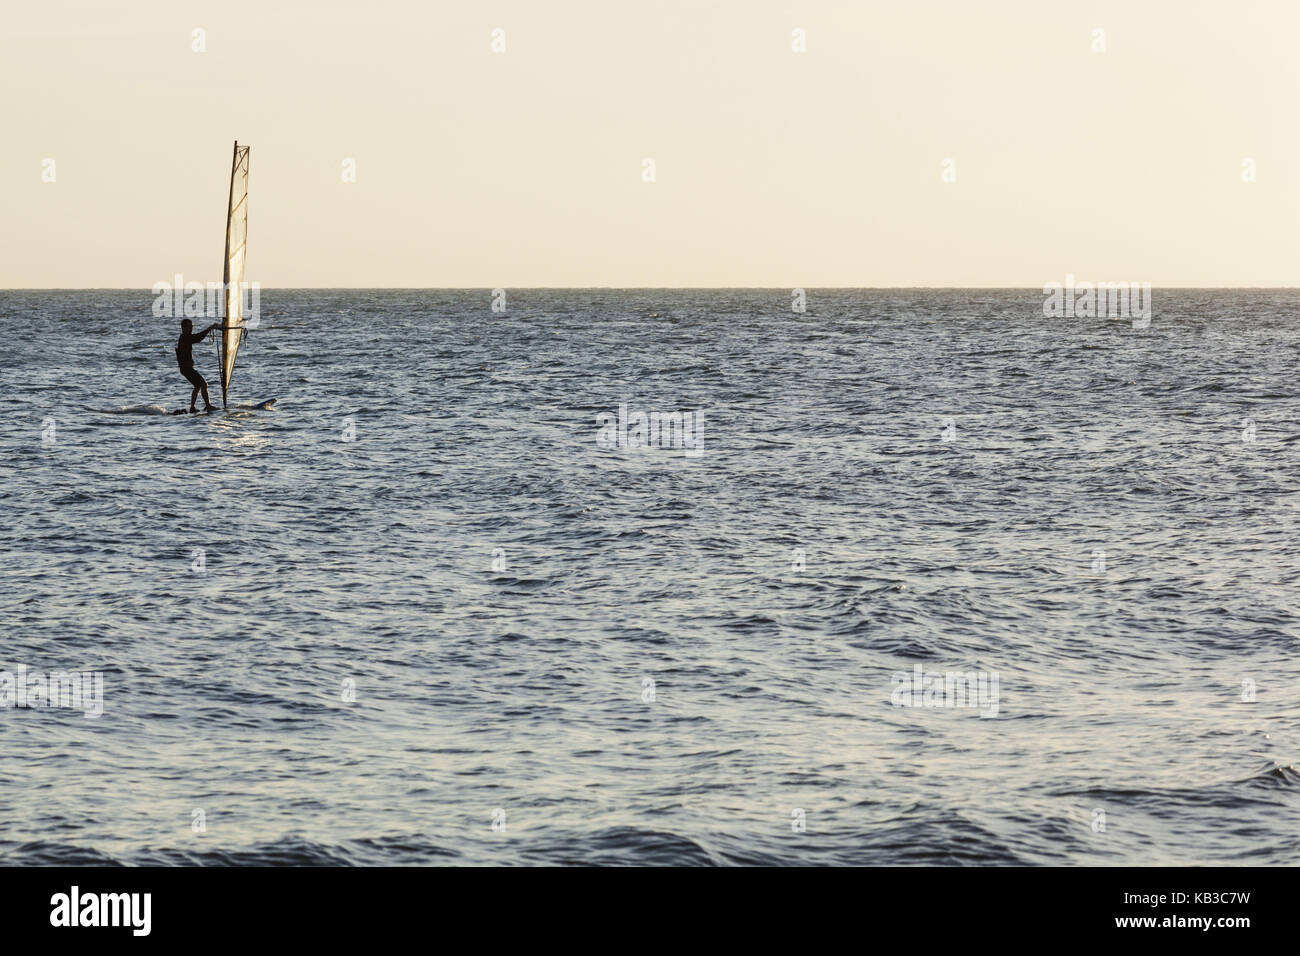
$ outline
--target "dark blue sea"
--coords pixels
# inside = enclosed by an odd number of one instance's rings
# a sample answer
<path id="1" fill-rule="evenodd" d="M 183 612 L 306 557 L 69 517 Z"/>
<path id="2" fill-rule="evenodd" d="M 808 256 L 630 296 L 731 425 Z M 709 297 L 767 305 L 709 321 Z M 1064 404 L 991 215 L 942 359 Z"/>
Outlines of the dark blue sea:
<path id="1" fill-rule="evenodd" d="M 177 320 L 153 317 L 150 291 L 0 291 L 0 742 L 0 864 L 1288 864 L 1300 851 L 1300 291 L 1156 289 L 1149 328 L 1111 317 L 1045 318 L 1040 290 L 808 290 L 805 313 L 781 290 L 506 290 L 506 312 L 493 312 L 491 290 L 264 290 L 222 413 L 170 416 L 190 399 L 173 357 Z M 18 673 L 99 674 L 102 708 L 18 697 Z M 214 345 L 194 350 L 220 404 Z"/>

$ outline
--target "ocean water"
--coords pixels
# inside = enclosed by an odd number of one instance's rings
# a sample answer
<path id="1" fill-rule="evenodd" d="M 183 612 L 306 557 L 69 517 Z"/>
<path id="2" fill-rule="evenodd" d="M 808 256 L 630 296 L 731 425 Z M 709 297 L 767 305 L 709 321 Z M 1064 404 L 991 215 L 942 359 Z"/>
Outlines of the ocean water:
<path id="1" fill-rule="evenodd" d="M 792 313 L 790 290 L 511 290 L 501 315 L 487 290 L 266 291 L 235 375 L 233 402 L 277 401 L 273 409 L 168 417 L 189 398 L 172 356 L 177 322 L 152 318 L 148 291 L 0 292 L 6 347 L 0 359 L 0 670 L 100 672 L 103 715 L 66 707 L 0 708 L 0 862 L 169 864 L 1288 864 L 1300 849 L 1300 479 L 1300 291 L 1157 291 L 1149 329 L 1111 318 L 1044 319 L 1038 291 L 810 290 L 806 314 Z M 695 413 L 697 449 L 602 447 L 596 416 L 638 411 Z M 976 674 L 985 698 L 895 692 L 921 674 Z M 196 347 L 199 368 L 215 382 L 215 349 Z"/>

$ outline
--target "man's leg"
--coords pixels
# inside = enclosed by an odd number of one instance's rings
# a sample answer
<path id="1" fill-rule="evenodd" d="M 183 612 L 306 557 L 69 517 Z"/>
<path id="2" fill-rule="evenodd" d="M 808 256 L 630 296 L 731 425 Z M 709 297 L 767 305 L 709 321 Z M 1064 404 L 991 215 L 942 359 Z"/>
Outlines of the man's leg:
<path id="1" fill-rule="evenodd" d="M 200 390 L 203 380 L 193 368 L 182 367 L 181 372 L 186 379 L 193 386 L 190 400 L 189 411 L 193 413 L 197 411 L 195 403 Z"/>
<path id="2" fill-rule="evenodd" d="M 213 408 L 209 395 L 206 380 L 200 377 L 201 385 L 200 387 L 207 411 Z"/>

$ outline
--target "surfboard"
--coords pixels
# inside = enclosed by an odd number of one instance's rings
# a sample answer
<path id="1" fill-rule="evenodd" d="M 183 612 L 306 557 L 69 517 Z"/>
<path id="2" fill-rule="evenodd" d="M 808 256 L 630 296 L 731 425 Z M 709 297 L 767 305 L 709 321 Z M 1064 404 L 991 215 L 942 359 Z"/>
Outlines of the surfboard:
<path id="1" fill-rule="evenodd" d="M 242 411 L 273 410 L 277 399 L 269 399 L 256 403 L 240 403 L 226 406 L 225 411 Z M 191 414 L 188 409 L 177 409 L 166 413 L 172 415 L 182 415 Z M 210 413 L 200 410 L 194 413 L 199 415 L 215 413 L 219 410 L 214 407 Z"/>

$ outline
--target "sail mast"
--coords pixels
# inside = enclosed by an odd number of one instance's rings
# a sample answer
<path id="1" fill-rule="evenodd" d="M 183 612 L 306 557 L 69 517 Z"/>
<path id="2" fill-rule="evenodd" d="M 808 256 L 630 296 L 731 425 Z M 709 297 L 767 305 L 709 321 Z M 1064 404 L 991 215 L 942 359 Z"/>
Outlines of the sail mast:
<path id="1" fill-rule="evenodd" d="M 228 208 L 223 283 L 225 295 L 225 310 L 220 351 L 223 407 L 227 406 L 228 394 L 236 357 L 245 333 L 243 292 L 245 271 L 248 207 L 248 183 L 250 146 L 241 146 L 235 141 L 232 163 L 231 186 Z"/>
<path id="2" fill-rule="evenodd" d="M 232 154 L 232 165 L 228 205 L 227 226 L 225 236 L 225 247 L 223 257 L 223 309 L 219 356 L 219 373 L 221 377 L 223 408 L 227 408 L 227 397 L 228 379 L 226 373 L 227 325 L 229 313 L 230 253 L 230 237 L 235 185 L 235 176 L 238 159 L 238 143 L 235 139 Z"/>

